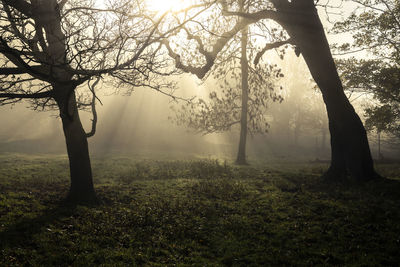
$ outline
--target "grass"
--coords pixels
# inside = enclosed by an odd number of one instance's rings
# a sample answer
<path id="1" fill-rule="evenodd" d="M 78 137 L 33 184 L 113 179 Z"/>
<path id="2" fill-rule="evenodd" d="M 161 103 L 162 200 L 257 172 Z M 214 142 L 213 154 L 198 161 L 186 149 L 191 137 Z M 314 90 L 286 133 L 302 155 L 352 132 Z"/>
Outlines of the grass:
<path id="1" fill-rule="evenodd" d="M 143 160 L 122 157 L 94 158 L 93 167 L 97 192 L 103 204 L 91 207 L 86 206 L 66 207 L 58 205 L 68 190 L 68 162 L 64 156 L 31 156 L 11 154 L 0 156 L 0 266 L 18 266 L 22 265 L 45 266 L 189 266 L 312 266 L 316 265 L 333 266 L 397 266 L 400 261 L 400 165 L 386 165 L 378 166 L 380 173 L 392 179 L 368 182 L 360 185 L 352 183 L 328 184 L 319 178 L 327 166 L 319 164 L 261 164 L 253 166 L 238 167 L 218 160 L 167 161 Z"/>

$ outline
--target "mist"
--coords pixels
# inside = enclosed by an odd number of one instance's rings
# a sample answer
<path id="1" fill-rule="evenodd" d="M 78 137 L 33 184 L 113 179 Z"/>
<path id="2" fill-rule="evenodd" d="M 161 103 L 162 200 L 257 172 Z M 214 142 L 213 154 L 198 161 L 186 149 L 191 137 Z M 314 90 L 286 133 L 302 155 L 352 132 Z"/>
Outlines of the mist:
<path id="1" fill-rule="evenodd" d="M 115 89 L 104 86 L 98 94 L 102 104 L 97 104 L 98 122 L 96 134 L 88 140 L 92 156 L 109 156 L 119 154 L 132 155 L 145 158 L 216 158 L 233 161 L 237 149 L 239 137 L 239 127 L 234 127 L 229 131 L 204 135 L 184 126 L 179 126 L 170 119 L 175 116 L 175 111 L 172 107 L 178 108 L 184 101 L 163 95 L 149 88 L 137 88 L 129 95 L 123 91 L 116 95 Z M 248 139 L 247 150 L 248 160 L 265 161 L 328 161 L 330 157 L 330 139 L 327 116 L 322 97 L 311 77 L 303 60 L 290 53 L 282 60 L 272 53 L 269 57 L 274 59 L 285 75 L 279 82 L 283 89 L 278 93 L 284 98 L 282 103 L 270 101 L 268 109 L 269 125 L 267 133 L 253 135 Z M 2 126 L 0 130 L 0 152 L 43 153 L 65 154 L 65 143 L 59 116 L 56 111 L 33 111 L 26 102 L 0 107 Z M 176 95 L 184 99 L 207 96 L 211 90 L 215 89 L 215 80 L 203 82 L 192 76 L 182 75 L 173 78 L 177 80 Z M 383 142 L 381 150 L 384 155 L 396 159 L 400 156 L 396 144 Z M 355 100 L 353 104 L 359 114 L 363 115 L 363 108 L 371 99 L 351 95 Z M 91 112 L 83 111 L 80 115 L 85 129 L 89 132 L 92 116 Z M 373 156 L 377 157 L 377 133 L 369 132 L 369 138 Z"/>
<path id="2" fill-rule="evenodd" d="M 283 0 L 258 1 L 150 0 L 2 0 L 0 8 L 0 266 L 397 266 L 400 261 L 400 119 L 400 2 L 396 0 L 343 1 Z"/>

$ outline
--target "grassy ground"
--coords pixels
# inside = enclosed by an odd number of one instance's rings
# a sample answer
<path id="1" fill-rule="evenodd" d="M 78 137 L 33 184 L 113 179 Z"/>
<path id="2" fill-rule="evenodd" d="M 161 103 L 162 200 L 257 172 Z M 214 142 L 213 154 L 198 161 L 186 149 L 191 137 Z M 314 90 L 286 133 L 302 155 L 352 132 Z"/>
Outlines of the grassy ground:
<path id="1" fill-rule="evenodd" d="M 68 191 L 68 164 L 65 157 L 10 155 L 0 155 L 0 266 L 26 265 L 49 266 L 88 266 L 92 265 L 127 266 L 163 266 L 167 265 L 222 266 L 301 266 L 328 265 L 397 266 L 400 261 L 400 165 L 378 166 L 380 173 L 392 179 L 371 182 L 359 185 L 350 182 L 345 184 L 326 184 L 319 178 L 327 166 L 319 164 L 260 164 L 255 166 L 239 167 L 213 160 L 173 161 L 156 161 L 114 157 L 108 159 L 94 158 L 93 163 L 96 189 L 104 204 L 92 207 L 80 206 L 67 208 L 58 205 Z"/>

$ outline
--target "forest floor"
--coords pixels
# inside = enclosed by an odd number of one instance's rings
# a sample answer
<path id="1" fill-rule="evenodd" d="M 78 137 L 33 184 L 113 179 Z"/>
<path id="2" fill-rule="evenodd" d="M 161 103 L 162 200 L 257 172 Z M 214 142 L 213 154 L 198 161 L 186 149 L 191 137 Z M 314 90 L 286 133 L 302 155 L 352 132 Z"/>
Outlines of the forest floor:
<path id="1" fill-rule="evenodd" d="M 400 165 L 377 165 L 380 174 L 389 178 L 360 184 L 354 182 L 330 183 L 322 181 L 321 176 L 327 165 L 314 163 L 258 164 L 240 167 L 217 160 L 206 159 L 173 161 L 140 160 L 128 157 L 92 158 L 96 190 L 102 203 L 95 206 L 66 207 L 60 204 L 68 191 L 69 183 L 68 161 L 65 156 L 33 156 L 13 154 L 1 154 L 0 162 L 0 266 L 34 265 L 39 266 L 91 266 L 95 265 L 114 266 L 276 266 L 351 265 L 374 266 L 398 266 L 400 258 Z"/>

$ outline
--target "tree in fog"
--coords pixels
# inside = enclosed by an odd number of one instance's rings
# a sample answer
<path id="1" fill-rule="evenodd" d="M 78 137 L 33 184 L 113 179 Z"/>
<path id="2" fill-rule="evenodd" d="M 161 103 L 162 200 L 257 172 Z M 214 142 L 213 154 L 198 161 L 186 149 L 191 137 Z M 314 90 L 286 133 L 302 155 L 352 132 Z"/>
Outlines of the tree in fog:
<path id="1" fill-rule="evenodd" d="M 283 67 L 283 72 L 287 73 L 283 82 L 284 86 L 283 96 L 285 100 L 282 104 L 274 106 L 270 113 L 273 119 L 274 133 L 284 138 L 287 145 L 296 150 L 304 150 L 305 142 L 301 140 L 306 138 L 308 143 L 312 142 L 316 157 L 324 156 L 326 149 L 326 145 L 328 138 L 328 120 L 325 107 L 321 100 L 321 96 L 319 92 L 315 90 L 315 84 L 307 72 L 302 66 L 289 57 L 286 64 L 292 71 L 287 71 L 287 67 Z"/>
<path id="2" fill-rule="evenodd" d="M 400 136 L 400 122 L 399 118 L 400 112 L 400 68 L 398 62 L 390 63 L 389 61 L 372 59 L 366 60 L 362 59 L 351 58 L 338 60 L 339 69 L 344 80 L 345 87 L 349 94 L 358 94 L 358 97 L 365 95 L 370 99 L 366 105 L 365 103 L 364 112 L 366 129 L 371 133 L 376 133 L 378 150 L 377 159 L 383 159 L 383 155 L 381 152 L 381 144 L 383 140 L 388 141 L 393 148 L 393 143 L 397 143 Z"/>
<path id="3" fill-rule="evenodd" d="M 240 135 L 237 155 L 236 164 L 247 164 L 246 157 L 246 147 L 247 133 L 255 134 L 260 133 L 265 133 L 268 128 L 267 115 L 268 101 L 282 101 L 281 96 L 276 93 L 276 82 L 282 75 L 281 70 L 274 65 L 264 63 L 256 65 L 252 64 L 256 56 L 256 48 L 252 42 L 252 36 L 254 35 L 248 27 L 244 27 L 237 35 L 233 37 L 228 49 L 226 49 L 218 55 L 217 61 L 211 71 L 211 75 L 219 89 L 213 89 L 210 93 L 208 98 L 199 98 L 182 106 L 182 109 L 178 110 L 175 119 L 178 124 L 182 124 L 193 129 L 202 134 L 206 134 L 229 131 L 234 125 L 239 125 L 240 129 Z M 241 8 L 245 10 L 244 2 L 241 2 Z"/>
<path id="4" fill-rule="evenodd" d="M 353 57 L 340 60 L 339 63 L 341 74 L 344 80 L 344 85 L 347 90 L 362 93 L 372 94 L 374 104 L 367 106 L 365 112 L 367 123 L 370 129 L 375 129 L 378 133 L 383 132 L 389 133 L 400 138 L 400 122 L 399 118 L 400 112 L 400 2 L 395 0 L 373 0 L 368 2 L 358 1 L 354 1 L 355 7 L 351 14 L 342 21 L 335 23 L 333 30 L 337 33 L 350 33 L 353 39 L 353 43 L 344 43 L 337 47 L 339 53 L 346 55 L 351 55 L 357 52 L 364 51 L 369 53 L 369 59 Z"/>
<path id="5" fill-rule="evenodd" d="M 35 110 L 55 109 L 59 111 L 65 137 L 70 166 L 71 183 L 68 199 L 75 201 L 94 201 L 96 197 L 93 185 L 87 138 L 95 133 L 97 118 L 95 110 L 96 94 L 95 88 L 106 74 L 108 83 L 117 87 L 125 86 L 129 91 L 138 86 L 145 86 L 161 91 L 168 84 L 157 79 L 158 75 L 168 74 L 162 72 L 168 63 L 160 54 L 160 46 L 155 43 L 161 38 L 157 29 L 162 20 L 162 16 L 156 20 L 142 13 L 144 3 L 140 1 L 121 1 L 109 2 L 108 6 L 95 5 L 93 1 L 79 0 L 2 0 L 0 4 L 0 104 L 5 105 L 27 100 Z M 87 108 L 93 110 L 93 127 L 89 133 L 85 133 L 80 120 L 78 110 Z"/>
<path id="6" fill-rule="evenodd" d="M 359 180 L 369 180 L 378 176 L 375 172 L 365 129 L 362 122 L 344 93 L 343 87 L 337 71 L 323 27 L 313 0 L 295 0 L 245 1 L 252 4 L 247 13 L 239 9 L 238 1 L 230 1 L 222 0 L 216 1 L 217 9 L 221 10 L 219 19 L 226 17 L 236 18 L 229 30 L 215 34 L 215 40 L 205 48 L 198 50 L 203 57 L 202 64 L 195 66 L 190 65 L 193 61 L 184 60 L 181 55 L 169 50 L 169 54 L 175 59 L 176 66 L 182 70 L 196 74 L 199 78 L 203 78 L 214 63 L 217 55 L 234 35 L 247 26 L 265 20 L 277 22 L 286 32 L 286 42 L 296 46 L 295 52 L 302 55 L 314 79 L 321 91 L 325 102 L 329 119 L 329 126 L 331 137 L 332 158 L 330 166 L 324 177 L 335 179 L 349 174 Z"/>

